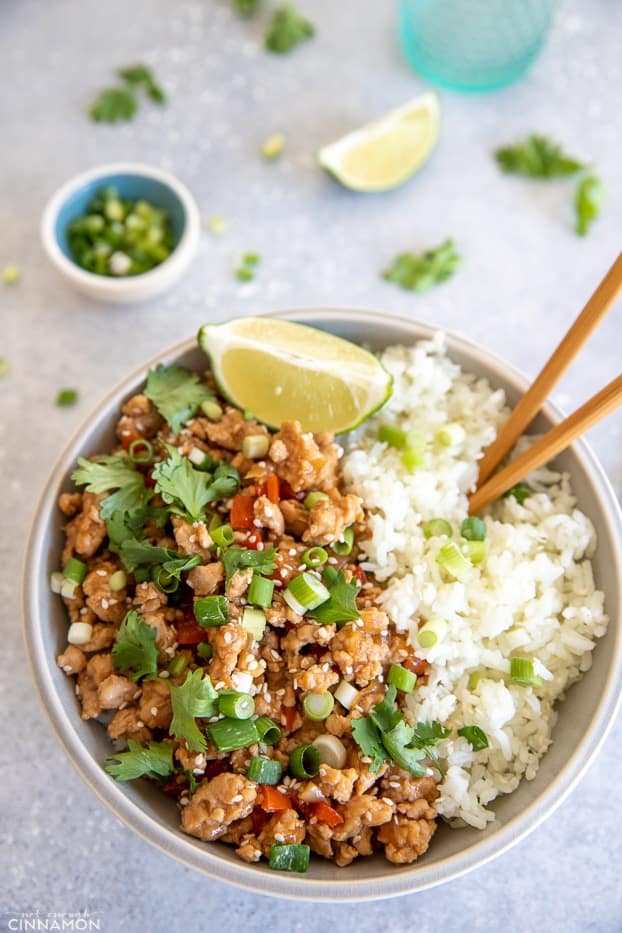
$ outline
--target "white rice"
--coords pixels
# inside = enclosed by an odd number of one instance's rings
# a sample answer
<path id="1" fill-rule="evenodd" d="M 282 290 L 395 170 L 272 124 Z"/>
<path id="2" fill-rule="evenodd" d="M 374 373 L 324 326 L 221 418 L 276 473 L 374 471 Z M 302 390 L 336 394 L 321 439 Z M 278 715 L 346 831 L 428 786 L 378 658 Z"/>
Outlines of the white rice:
<path id="1" fill-rule="evenodd" d="M 513 791 L 522 777 L 532 780 L 551 741 L 555 702 L 590 666 L 595 641 L 606 632 L 603 594 L 595 589 L 590 558 L 596 544 L 592 522 L 576 508 L 567 475 L 543 468 L 527 478 L 535 493 L 521 505 L 512 497 L 501 500 L 485 512 L 488 553 L 484 563 L 474 568 L 466 584 L 450 580 L 435 559 L 444 538 L 424 538 L 421 523 L 441 516 L 454 527 L 453 540 L 460 542 L 459 526 L 467 514 L 467 495 L 477 476 L 477 461 L 508 414 L 503 391 L 493 390 L 486 381 L 463 371 L 446 357 L 442 333 L 432 340 L 385 350 L 381 361 L 394 377 L 393 398 L 352 438 L 342 464 L 347 489 L 361 496 L 369 513 L 372 537 L 364 543 L 364 567 L 388 585 L 380 600 L 398 630 L 408 631 L 417 654 L 432 663 L 429 680 L 409 698 L 415 720 L 438 720 L 453 733 L 437 747 L 445 768 L 437 809 L 448 821 L 484 828 L 495 816 L 488 806 L 499 794 Z M 401 465 L 400 452 L 378 441 L 378 427 L 385 422 L 426 436 L 425 464 L 411 474 Z M 514 685 L 509 681 L 510 657 L 531 657 L 544 684 L 537 688 Z M 447 634 L 433 648 L 423 649 L 415 638 L 420 622 L 438 616 L 448 621 Z M 438 428 L 455 422 L 465 426 L 466 438 L 454 447 L 444 448 L 434 441 Z M 488 735 L 489 747 L 477 752 L 455 730 L 465 725 L 478 725 Z M 469 678 L 475 670 L 486 674 L 470 689 Z"/>

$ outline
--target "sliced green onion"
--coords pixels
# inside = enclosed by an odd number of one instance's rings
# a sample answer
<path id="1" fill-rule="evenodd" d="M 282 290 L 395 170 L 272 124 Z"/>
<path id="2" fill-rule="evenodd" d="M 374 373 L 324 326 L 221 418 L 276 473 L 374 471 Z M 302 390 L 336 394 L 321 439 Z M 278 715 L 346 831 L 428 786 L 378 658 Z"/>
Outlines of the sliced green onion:
<path id="1" fill-rule="evenodd" d="M 347 758 L 347 751 L 342 741 L 334 735 L 328 733 L 318 736 L 312 743 L 319 753 L 321 762 L 335 769 L 341 769 L 345 766 Z"/>
<path id="2" fill-rule="evenodd" d="M 78 585 L 75 581 L 64 578 L 62 584 L 60 594 L 63 598 L 70 599 L 75 598 L 75 591 Z"/>
<path id="3" fill-rule="evenodd" d="M 275 843 L 271 846 L 269 860 L 269 868 L 276 870 L 306 872 L 308 869 L 310 858 L 310 847 L 305 844 L 279 844 Z"/>
<path id="4" fill-rule="evenodd" d="M 180 583 L 179 578 L 171 574 L 162 567 L 155 567 L 152 573 L 152 580 L 163 593 L 170 594 L 174 593 L 179 589 Z"/>
<path id="5" fill-rule="evenodd" d="M 466 738 L 471 745 L 474 751 L 478 751 L 488 747 L 489 743 L 486 733 L 478 726 L 473 725 L 471 726 L 466 726 L 458 729 L 457 734 L 462 737 Z"/>
<path id="6" fill-rule="evenodd" d="M 334 707 L 334 697 L 329 691 L 321 693 L 307 693 L 304 697 L 302 703 L 304 712 L 307 717 L 314 721 L 323 721 L 330 715 Z"/>
<path id="7" fill-rule="evenodd" d="M 211 659 L 213 655 L 213 647 L 207 642 L 200 642 L 197 646 L 197 654 L 205 660 Z"/>
<path id="8" fill-rule="evenodd" d="M 242 454 L 248 459 L 260 459 L 266 456 L 268 452 L 270 444 L 269 436 L 262 434 L 257 435 L 251 435 L 244 437 L 242 444 Z"/>
<path id="9" fill-rule="evenodd" d="M 470 541 L 484 541 L 486 537 L 487 529 L 484 521 L 476 517 L 471 516 L 467 518 L 462 522 L 460 532 L 462 537 Z"/>
<path id="10" fill-rule="evenodd" d="M 284 150 L 285 146 L 285 138 L 283 134 L 279 133 L 274 133 L 265 140 L 261 146 L 261 154 L 264 159 L 268 161 L 274 160 L 280 156 Z"/>
<path id="11" fill-rule="evenodd" d="M 226 690 L 219 693 L 218 705 L 219 713 L 223 716 L 238 720 L 246 720 L 251 718 L 255 709 L 255 704 L 252 696 L 248 694 L 235 691 Z"/>
<path id="12" fill-rule="evenodd" d="M 93 632 L 93 627 L 91 624 L 84 622 L 75 622 L 70 625 L 68 632 L 67 639 L 69 644 L 80 646 L 86 644 L 91 640 Z"/>
<path id="13" fill-rule="evenodd" d="M 271 605 L 275 585 L 275 581 L 264 577 L 254 572 L 247 594 L 247 598 L 248 602 L 255 606 L 266 608 Z"/>
<path id="14" fill-rule="evenodd" d="M 252 410 L 246 407 L 243 411 L 243 416 L 245 421 L 250 421 L 254 420 L 254 414 Z"/>
<path id="15" fill-rule="evenodd" d="M 533 493 L 533 489 L 527 484 L 523 482 L 520 482 L 508 490 L 503 496 L 503 498 L 513 497 L 522 505 Z"/>
<path id="16" fill-rule="evenodd" d="M 184 655 L 177 655 L 168 663 L 167 669 L 171 676 L 172 677 L 178 677 L 183 673 L 188 665 L 188 658 Z"/>
<path id="17" fill-rule="evenodd" d="M 153 459 L 154 450 L 153 449 L 153 445 L 147 439 L 135 439 L 130 445 L 128 451 L 128 456 L 131 462 L 145 464 L 150 463 Z"/>
<path id="18" fill-rule="evenodd" d="M 426 439 L 424 434 L 418 431 L 414 431 L 407 434 L 405 448 L 400 458 L 402 464 L 409 472 L 413 472 L 424 464 L 425 456 Z"/>
<path id="19" fill-rule="evenodd" d="M 242 255 L 242 261 L 245 265 L 249 266 L 253 266 L 258 265 L 261 260 L 260 254 L 256 253 L 247 252 Z"/>
<path id="20" fill-rule="evenodd" d="M 426 622 L 417 632 L 417 639 L 422 648 L 431 648 L 445 637 L 447 630 L 447 624 L 445 620 L 438 617 L 434 617 Z"/>
<path id="21" fill-rule="evenodd" d="M 63 569 L 63 576 L 66 580 L 70 580 L 79 585 L 84 581 L 87 573 L 87 565 L 81 560 L 71 557 Z"/>
<path id="22" fill-rule="evenodd" d="M 292 579 L 283 593 L 283 598 L 292 609 L 299 615 L 304 615 L 306 611 L 314 609 L 330 598 L 330 592 L 316 576 L 306 571 Z"/>
<path id="23" fill-rule="evenodd" d="M 225 596 L 218 596 L 214 595 L 205 597 L 195 600 L 193 608 L 195 618 L 199 625 L 207 628 L 219 626 L 228 622 L 228 602 Z"/>
<path id="24" fill-rule="evenodd" d="M 196 446 L 193 446 L 188 455 L 188 460 L 198 469 L 205 472 L 210 470 L 213 465 L 213 461 L 209 453 Z"/>
<path id="25" fill-rule="evenodd" d="M 204 415 L 211 421 L 219 421 L 223 415 L 223 409 L 217 402 L 211 399 L 201 402 L 201 409 Z"/>
<path id="26" fill-rule="evenodd" d="M 342 680 L 334 692 L 334 696 L 346 709 L 350 709 L 358 696 L 359 691 L 348 682 L 344 680 Z"/>
<path id="27" fill-rule="evenodd" d="M 56 571 L 51 574 L 50 579 L 50 588 L 53 593 L 57 594 L 61 593 L 64 577 L 60 571 Z"/>
<path id="28" fill-rule="evenodd" d="M 502 672 L 496 670 L 484 668 L 485 669 L 479 669 L 471 672 L 469 676 L 468 685 L 469 690 L 474 691 L 481 680 L 494 680 L 496 681 L 504 679 Z"/>
<path id="29" fill-rule="evenodd" d="M 354 540 L 354 532 L 352 527 L 348 527 L 344 529 L 341 541 L 336 541 L 331 544 L 331 548 L 334 553 L 342 556 L 349 555 L 352 551 Z"/>
<path id="30" fill-rule="evenodd" d="M 315 546 L 305 551 L 302 555 L 301 559 L 303 564 L 308 567 L 313 569 L 324 565 L 328 559 L 328 553 L 323 547 Z"/>
<path id="31" fill-rule="evenodd" d="M 435 518 L 425 522 L 422 526 L 425 539 L 445 535 L 448 537 L 452 537 L 452 528 L 449 522 L 442 518 Z"/>
<path id="32" fill-rule="evenodd" d="M 326 493 L 318 490 L 308 493 L 303 501 L 304 506 L 310 511 L 320 500 L 329 498 Z"/>
<path id="33" fill-rule="evenodd" d="M 218 751 L 228 752 L 255 744 L 260 740 L 259 734 L 254 721 L 249 719 L 224 718 L 207 726 L 207 732 L 211 741 L 216 747 Z"/>
<path id="34" fill-rule="evenodd" d="M 314 745 L 308 744 L 296 748 L 289 754 L 289 771 L 296 777 L 306 779 L 315 777 L 319 772 L 321 762 L 320 753 Z"/>
<path id="35" fill-rule="evenodd" d="M 214 216 L 208 220 L 208 227 L 211 232 L 216 235 L 220 235 L 226 232 L 227 224 L 224 218 L 220 216 Z"/>
<path id="36" fill-rule="evenodd" d="M 210 535 L 214 544 L 220 547 L 228 547 L 233 544 L 235 538 L 232 526 L 228 524 L 224 524 L 211 529 L 210 530 Z"/>
<path id="37" fill-rule="evenodd" d="M 254 274 L 250 267 L 245 266 L 241 266 L 236 269 L 235 273 L 236 277 L 239 281 L 246 282 L 254 281 Z"/>
<path id="38" fill-rule="evenodd" d="M 8 360 L 4 357 L 0 356 L 0 378 L 4 377 L 7 373 L 9 369 L 9 365 Z"/>
<path id="39" fill-rule="evenodd" d="M 59 390 L 59 391 L 56 397 L 55 404 L 60 407 L 70 406 L 76 403 L 78 399 L 78 394 L 77 390 L 70 388 Z"/>
<path id="40" fill-rule="evenodd" d="M 256 609 L 249 607 L 245 607 L 242 615 L 241 624 L 244 629 L 252 634 L 254 641 L 261 641 L 265 632 L 266 622 L 266 614 L 260 609 Z"/>
<path id="41" fill-rule="evenodd" d="M 417 675 L 402 666 L 398 664 L 392 664 L 389 670 L 387 679 L 387 683 L 394 686 L 399 690 L 408 694 L 412 693 L 417 681 Z"/>
<path id="42" fill-rule="evenodd" d="M 127 584 L 127 576 L 124 570 L 117 570 L 109 577 L 108 582 L 109 587 L 113 592 L 117 592 L 125 588 Z"/>
<path id="43" fill-rule="evenodd" d="M 471 562 L 474 565 L 482 563 L 485 559 L 487 555 L 487 545 L 485 541 L 466 541 L 466 551 Z"/>
<path id="44" fill-rule="evenodd" d="M 436 440 L 441 446 L 450 447 L 455 446 L 463 442 L 466 437 L 466 432 L 463 426 L 457 423 L 450 423 L 436 431 Z"/>
<path id="45" fill-rule="evenodd" d="M 535 673 L 533 660 L 519 657 L 515 657 L 510 659 L 510 677 L 512 682 L 524 686 L 530 686 L 537 687 L 541 686 L 543 682 L 541 677 L 537 676 Z"/>
<path id="46" fill-rule="evenodd" d="M 392 447 L 399 449 L 403 449 L 407 447 L 408 437 L 408 433 L 389 424 L 382 424 L 378 431 L 378 439 Z"/>
<path id="47" fill-rule="evenodd" d="M 14 264 L 9 264 L 2 269 L 2 279 L 4 284 L 9 285 L 14 285 L 19 281 L 21 274 L 19 267 Z"/>
<path id="48" fill-rule="evenodd" d="M 274 745 L 278 743 L 281 737 L 281 729 L 275 722 L 268 717 L 264 716 L 259 716 L 254 722 L 257 733 L 259 737 L 259 741 L 267 745 Z"/>
<path id="49" fill-rule="evenodd" d="M 247 772 L 248 779 L 257 783 L 272 785 L 277 785 L 281 778 L 283 768 L 280 761 L 263 756 L 253 756 L 250 761 Z"/>
<path id="50" fill-rule="evenodd" d="M 454 542 L 449 542 L 440 547 L 435 561 L 450 575 L 460 582 L 465 582 L 468 578 L 472 569 L 471 565 L 461 552 Z"/>

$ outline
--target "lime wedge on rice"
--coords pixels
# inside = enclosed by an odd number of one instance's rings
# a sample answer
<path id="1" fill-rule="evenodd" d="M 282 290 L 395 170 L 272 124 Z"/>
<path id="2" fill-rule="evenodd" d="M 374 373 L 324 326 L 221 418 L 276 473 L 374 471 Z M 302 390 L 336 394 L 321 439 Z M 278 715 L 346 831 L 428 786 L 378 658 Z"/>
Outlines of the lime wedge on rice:
<path id="1" fill-rule="evenodd" d="M 359 192 L 380 192 L 389 190 L 408 180 L 427 160 L 438 138 L 439 126 L 439 99 L 432 93 L 426 93 L 397 109 L 391 111 L 376 121 L 366 125 L 321 149 L 318 154 L 319 164 L 346 187 Z"/>
<path id="2" fill-rule="evenodd" d="M 298 420 L 305 431 L 319 432 L 326 431 L 342 432 L 355 427 L 385 403 L 391 393 L 392 379 L 373 354 L 350 342 L 319 330 L 292 322 L 266 317 L 247 317 L 216 325 L 203 325 L 198 334 L 199 345 L 209 358 L 217 384 L 224 397 L 239 408 L 250 410 L 257 419 L 272 427 L 279 427 L 284 420 Z"/>

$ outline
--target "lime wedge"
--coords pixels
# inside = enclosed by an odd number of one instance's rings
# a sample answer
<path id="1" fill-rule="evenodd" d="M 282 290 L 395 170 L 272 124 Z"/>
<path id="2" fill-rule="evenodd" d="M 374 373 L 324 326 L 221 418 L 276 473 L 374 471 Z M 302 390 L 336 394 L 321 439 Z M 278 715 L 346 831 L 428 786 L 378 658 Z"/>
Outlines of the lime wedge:
<path id="1" fill-rule="evenodd" d="M 374 355 L 350 342 L 316 329 L 295 323 L 267 317 L 247 317 L 233 320 L 221 325 L 203 325 L 198 334 L 199 345 L 209 358 L 216 381 L 222 394 L 237 407 L 250 410 L 256 418 L 272 427 L 278 427 L 285 420 L 297 419 L 305 431 L 319 432 L 326 431 L 342 432 L 355 427 L 381 406 L 391 395 L 392 379 Z"/>
<path id="2" fill-rule="evenodd" d="M 427 160 L 438 138 L 439 126 L 439 99 L 432 93 L 426 93 L 371 123 L 322 148 L 318 154 L 319 164 L 347 188 L 362 192 L 378 192 L 390 190 L 408 180 Z"/>

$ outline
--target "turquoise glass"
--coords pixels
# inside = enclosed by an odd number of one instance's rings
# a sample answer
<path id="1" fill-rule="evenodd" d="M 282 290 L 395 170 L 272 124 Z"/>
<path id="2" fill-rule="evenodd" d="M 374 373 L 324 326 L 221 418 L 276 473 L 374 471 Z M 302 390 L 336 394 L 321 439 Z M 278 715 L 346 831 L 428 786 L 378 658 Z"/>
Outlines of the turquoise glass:
<path id="1" fill-rule="evenodd" d="M 522 77 L 537 57 L 549 32 L 558 0 L 399 0 L 399 39 L 404 53 L 412 68 L 429 81 L 442 87 L 465 91 L 488 91 L 508 85 Z"/>

